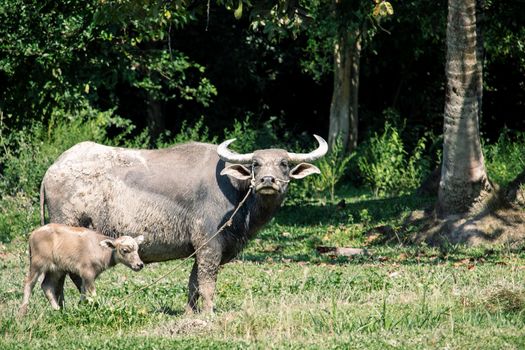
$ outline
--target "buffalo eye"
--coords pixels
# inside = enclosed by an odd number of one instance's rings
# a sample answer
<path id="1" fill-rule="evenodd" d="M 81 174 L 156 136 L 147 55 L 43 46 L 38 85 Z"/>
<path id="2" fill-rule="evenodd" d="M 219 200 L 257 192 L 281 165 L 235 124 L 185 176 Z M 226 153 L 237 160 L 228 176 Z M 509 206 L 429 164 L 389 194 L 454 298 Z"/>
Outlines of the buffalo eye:
<path id="1" fill-rule="evenodd" d="M 259 168 L 261 165 L 258 161 L 254 160 L 252 164 L 253 167 L 255 168 Z"/>
<path id="2" fill-rule="evenodd" d="M 284 160 L 281 160 L 280 165 L 280 166 L 284 168 L 288 168 L 288 165 L 289 167 L 288 161 Z"/>
<path id="3" fill-rule="evenodd" d="M 130 253 L 130 250 L 126 248 L 125 248 L 121 250 L 123 254 L 127 254 Z"/>

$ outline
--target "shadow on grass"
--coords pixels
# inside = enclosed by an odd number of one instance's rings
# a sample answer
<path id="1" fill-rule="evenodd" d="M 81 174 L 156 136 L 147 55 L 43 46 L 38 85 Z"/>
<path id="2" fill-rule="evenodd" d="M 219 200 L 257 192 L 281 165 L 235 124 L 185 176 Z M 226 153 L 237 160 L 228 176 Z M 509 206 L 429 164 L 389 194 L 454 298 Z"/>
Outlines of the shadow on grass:
<path id="1" fill-rule="evenodd" d="M 270 264 L 274 263 L 295 264 L 332 265 L 345 266 L 343 265 L 392 266 L 452 265 L 455 267 L 463 267 L 471 269 L 477 265 L 481 265 L 487 263 L 499 265 L 504 264 L 500 251 L 488 248 L 474 250 L 466 248 L 463 249 L 456 246 L 452 246 L 448 248 L 434 249 L 430 247 L 414 244 L 393 245 L 389 244 L 380 247 L 376 246 L 367 247 L 364 254 L 356 255 L 351 257 L 320 254 L 313 249 L 310 254 L 282 254 L 262 253 L 244 254 L 237 260 L 241 261 Z"/>
<path id="2" fill-rule="evenodd" d="M 370 199 L 354 202 L 350 202 L 343 199 L 337 203 L 329 203 L 324 205 L 316 204 L 307 204 L 290 206 L 286 206 L 280 209 L 274 220 L 275 223 L 282 225 L 309 226 L 314 225 L 334 225 L 350 223 L 365 220 L 372 224 L 382 221 L 389 221 L 397 219 L 405 211 L 409 211 L 426 208 L 435 202 L 435 197 L 425 197 L 413 195 L 405 195 L 397 197 Z"/>
<path id="3" fill-rule="evenodd" d="M 269 226 L 258 234 L 250 249 L 245 250 L 240 256 L 240 260 L 256 262 L 280 261 L 291 262 L 337 264 L 353 264 L 374 263 L 385 257 L 379 257 L 371 251 L 382 250 L 389 251 L 388 255 L 393 256 L 399 253 L 396 248 L 387 248 L 387 244 L 393 245 L 399 241 L 386 242 L 382 245 L 372 246 L 366 242 L 366 235 L 379 225 L 385 229 L 394 232 L 390 226 L 398 226 L 401 222 L 404 215 L 415 210 L 422 210 L 427 208 L 435 202 L 435 198 L 413 195 L 405 195 L 400 197 L 367 199 L 358 200 L 354 197 L 349 197 L 337 203 L 331 203 L 324 205 L 310 203 L 283 207 Z M 327 244 L 323 237 L 328 234 L 337 235 L 343 240 L 332 241 L 331 245 L 338 245 L 334 242 L 347 242 L 355 248 L 366 246 L 370 250 L 367 254 L 349 257 L 320 254 L 316 249 Z M 412 250 L 418 249 L 415 245 Z M 309 230 L 305 228 L 314 228 Z"/>
<path id="4" fill-rule="evenodd" d="M 170 307 L 166 306 L 161 306 L 161 307 L 154 311 L 158 312 L 156 313 L 161 313 L 170 316 L 174 316 L 176 317 L 181 316 L 185 314 L 185 310 L 183 309 L 174 309 Z"/>

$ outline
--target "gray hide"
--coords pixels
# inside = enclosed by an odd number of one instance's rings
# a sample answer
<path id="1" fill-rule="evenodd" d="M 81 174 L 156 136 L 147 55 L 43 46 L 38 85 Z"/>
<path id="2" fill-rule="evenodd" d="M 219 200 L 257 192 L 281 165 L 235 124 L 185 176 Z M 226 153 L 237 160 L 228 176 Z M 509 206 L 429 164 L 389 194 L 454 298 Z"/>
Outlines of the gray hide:
<path id="1" fill-rule="evenodd" d="M 325 154 L 327 149 L 326 142 L 316 135 L 320 145 L 316 151 L 306 155 L 290 153 L 280 149 L 258 150 L 238 160 L 244 164 L 229 164 L 219 158 L 217 145 L 201 143 L 190 143 L 159 150 L 144 150 L 109 147 L 90 142 L 79 143 L 65 152 L 46 172 L 41 187 L 41 212 L 43 221 L 44 204 L 47 204 L 49 221 L 74 226 L 82 226 L 94 229 L 110 237 L 116 237 L 127 234 L 144 235 L 145 239 L 140 248 L 140 256 L 144 262 L 157 262 L 187 257 L 203 244 L 228 220 L 235 208 L 248 191 L 252 177 L 255 182 L 255 188 L 233 220 L 233 225 L 222 232 L 197 252 L 189 283 L 189 298 L 187 311 L 195 311 L 199 295 L 203 297 L 203 307 L 205 311 L 212 311 L 214 290 L 219 265 L 230 261 L 257 231 L 272 218 L 282 202 L 291 178 L 301 178 L 320 171 L 314 166 L 305 162 L 293 167 L 291 163 L 297 163 L 302 160 L 311 161 Z M 233 140 L 228 140 L 219 146 L 223 159 L 231 161 L 237 154 L 226 149 Z"/>

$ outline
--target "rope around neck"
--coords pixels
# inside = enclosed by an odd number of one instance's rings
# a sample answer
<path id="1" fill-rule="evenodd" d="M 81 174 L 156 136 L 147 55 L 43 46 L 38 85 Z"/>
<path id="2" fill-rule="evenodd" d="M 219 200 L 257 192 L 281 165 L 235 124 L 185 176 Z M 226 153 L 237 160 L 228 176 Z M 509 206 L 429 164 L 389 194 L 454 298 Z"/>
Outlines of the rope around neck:
<path id="1" fill-rule="evenodd" d="M 217 231 L 191 254 L 188 256 L 180 260 L 178 264 L 167 272 L 152 282 L 125 296 L 113 304 L 114 306 L 119 305 L 128 299 L 132 296 L 146 289 L 155 284 L 169 275 L 180 268 L 185 261 L 191 258 L 196 255 L 196 253 L 209 243 L 213 239 L 226 228 L 231 226 L 233 223 L 233 219 L 234 217 L 243 205 L 249 196 L 255 186 L 255 180 L 252 173 L 252 179 L 250 183 L 250 186 L 246 194 L 240 203 L 239 203 L 230 217 Z"/>

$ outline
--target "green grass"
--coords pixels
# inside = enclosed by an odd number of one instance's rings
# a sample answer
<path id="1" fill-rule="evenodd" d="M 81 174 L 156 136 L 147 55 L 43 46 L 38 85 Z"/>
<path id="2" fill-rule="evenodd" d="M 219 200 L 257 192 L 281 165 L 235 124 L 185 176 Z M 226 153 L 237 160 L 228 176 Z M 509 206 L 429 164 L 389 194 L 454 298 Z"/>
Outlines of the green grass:
<path id="1" fill-rule="evenodd" d="M 217 285 L 215 316 L 187 316 L 183 314 L 186 297 L 186 287 L 191 261 L 177 261 L 149 265 L 137 274 L 121 265 L 103 274 L 97 281 L 98 295 L 95 304 L 77 304 L 78 294 L 69 280 L 66 284 L 66 310 L 52 312 L 40 289 L 35 287 L 28 314 L 24 319 L 16 319 L 16 312 L 22 297 L 22 285 L 27 266 L 26 242 L 20 238 L 0 248 L 0 349 L 182 349 L 205 348 L 228 349 L 306 348 L 341 349 L 417 349 L 438 348 L 461 349 L 525 349 L 525 253 L 504 247 L 482 248 L 449 247 L 445 249 L 402 245 L 402 217 L 411 210 L 420 209 L 432 203 L 433 199 L 410 196 L 377 200 L 366 193 L 348 189 L 343 193 L 346 205 L 305 203 L 301 206 L 286 206 L 237 259 L 222 268 Z M 350 258 L 319 255 L 316 249 L 320 245 L 368 248 L 369 255 Z M 387 240 L 388 244 L 371 243 L 364 234 L 376 226 L 390 225 L 400 237 Z M 153 286 L 134 293 L 171 269 L 175 269 L 172 275 Z"/>

